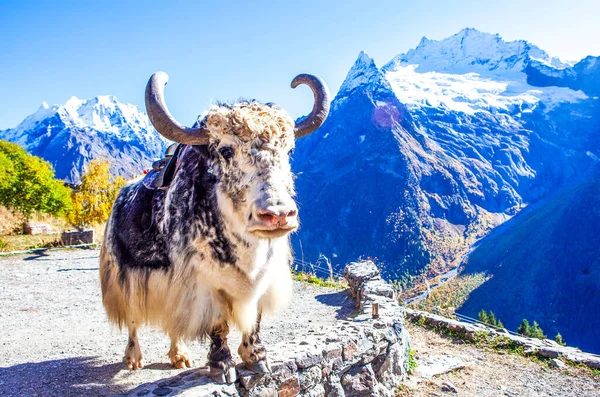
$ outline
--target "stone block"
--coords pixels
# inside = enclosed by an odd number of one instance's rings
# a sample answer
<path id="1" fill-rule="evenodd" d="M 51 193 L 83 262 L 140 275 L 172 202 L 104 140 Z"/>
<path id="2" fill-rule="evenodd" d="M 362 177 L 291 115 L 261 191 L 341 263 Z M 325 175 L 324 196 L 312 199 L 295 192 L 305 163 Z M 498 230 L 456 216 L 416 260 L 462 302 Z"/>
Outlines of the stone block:
<path id="1" fill-rule="evenodd" d="M 33 222 L 29 221 L 23 225 L 23 233 L 26 234 L 33 235 L 48 234 L 52 232 L 52 230 L 51 226 L 45 223 Z"/>
<path id="2" fill-rule="evenodd" d="M 62 244 L 65 246 L 84 244 L 90 244 L 94 242 L 94 229 L 85 229 L 83 230 L 76 230 L 66 231 L 62 233 L 61 238 Z"/>

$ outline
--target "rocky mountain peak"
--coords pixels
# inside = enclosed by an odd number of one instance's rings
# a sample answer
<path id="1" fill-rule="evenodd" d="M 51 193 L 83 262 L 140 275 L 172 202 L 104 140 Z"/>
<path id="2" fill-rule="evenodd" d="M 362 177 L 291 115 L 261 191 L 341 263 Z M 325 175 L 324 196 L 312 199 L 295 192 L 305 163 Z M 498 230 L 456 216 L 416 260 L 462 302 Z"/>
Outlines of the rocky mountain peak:
<path id="1" fill-rule="evenodd" d="M 357 88 L 366 85 L 376 84 L 385 80 L 385 79 L 382 73 L 377 67 L 373 59 L 367 55 L 364 51 L 361 51 L 352 67 L 350 69 L 337 95 L 337 98 L 346 97 L 353 93 Z"/>

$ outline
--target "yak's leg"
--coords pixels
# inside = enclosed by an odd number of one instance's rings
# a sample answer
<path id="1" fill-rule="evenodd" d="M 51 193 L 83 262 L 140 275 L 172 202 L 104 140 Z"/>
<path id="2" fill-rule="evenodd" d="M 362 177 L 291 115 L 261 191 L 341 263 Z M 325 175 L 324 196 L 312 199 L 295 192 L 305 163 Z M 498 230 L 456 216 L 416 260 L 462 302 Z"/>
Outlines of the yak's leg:
<path id="1" fill-rule="evenodd" d="M 123 359 L 128 369 L 133 370 L 142 369 L 142 355 L 140 346 L 139 341 L 137 337 L 137 326 L 134 322 L 128 326 L 129 332 L 129 338 Z"/>
<path id="2" fill-rule="evenodd" d="M 255 328 L 251 333 L 243 335 L 242 342 L 238 348 L 238 352 L 242 359 L 247 369 L 248 369 L 256 373 L 265 373 L 270 371 L 267 360 L 266 350 L 262 344 L 259 336 L 261 316 L 259 313 Z"/>
<path id="3" fill-rule="evenodd" d="M 227 344 L 227 337 L 229 332 L 229 328 L 227 323 L 224 321 L 213 328 L 210 334 L 211 344 L 210 350 L 208 357 L 211 375 L 216 382 L 223 383 L 232 383 L 236 381 L 235 364 L 232 358 L 231 352 Z"/>
<path id="4" fill-rule="evenodd" d="M 181 339 L 174 335 L 170 333 L 171 344 L 170 349 L 168 353 L 171 363 L 175 368 L 184 368 L 184 366 L 191 367 L 188 350 L 181 340 Z"/>

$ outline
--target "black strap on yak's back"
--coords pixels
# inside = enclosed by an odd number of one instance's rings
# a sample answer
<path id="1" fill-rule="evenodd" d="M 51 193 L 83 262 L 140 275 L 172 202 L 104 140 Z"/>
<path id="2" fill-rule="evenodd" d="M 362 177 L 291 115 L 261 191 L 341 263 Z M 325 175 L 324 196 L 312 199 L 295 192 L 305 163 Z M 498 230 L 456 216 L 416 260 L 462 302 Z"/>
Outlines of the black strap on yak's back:
<path id="1" fill-rule="evenodd" d="M 152 164 L 152 168 L 144 178 L 143 183 L 145 187 L 151 190 L 166 190 L 172 181 L 176 171 L 180 156 L 185 146 L 184 144 L 175 143 L 168 147 L 165 153 L 165 157 L 163 159 L 156 161 Z"/>

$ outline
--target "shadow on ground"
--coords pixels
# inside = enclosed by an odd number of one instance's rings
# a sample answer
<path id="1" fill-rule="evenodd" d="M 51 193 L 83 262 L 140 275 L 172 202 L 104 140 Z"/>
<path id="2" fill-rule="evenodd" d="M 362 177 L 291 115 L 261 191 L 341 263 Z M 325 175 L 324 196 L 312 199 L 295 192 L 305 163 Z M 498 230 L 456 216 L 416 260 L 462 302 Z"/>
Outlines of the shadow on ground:
<path id="1" fill-rule="evenodd" d="M 99 269 L 99 267 L 94 267 L 92 268 L 62 268 L 57 270 L 57 272 L 61 272 L 76 271 L 98 271 Z"/>
<path id="2" fill-rule="evenodd" d="M 28 261 L 39 260 L 43 258 L 48 258 L 49 256 L 46 251 L 49 250 L 46 248 L 43 248 L 39 249 L 35 249 L 30 252 L 34 255 L 23 258 L 23 260 Z"/>
<path id="3" fill-rule="evenodd" d="M 355 301 L 349 295 L 347 290 L 343 290 L 335 293 L 330 293 L 318 295 L 314 298 L 319 302 L 328 306 L 337 307 L 336 314 L 336 319 L 345 319 L 352 315 L 356 309 L 356 305 Z"/>
<path id="4" fill-rule="evenodd" d="M 112 380 L 119 371 L 123 369 L 123 363 L 99 365 L 97 357 L 76 357 L 63 359 L 21 364 L 0 368 L 0 396 L 107 396 L 120 391 L 115 389 Z"/>

